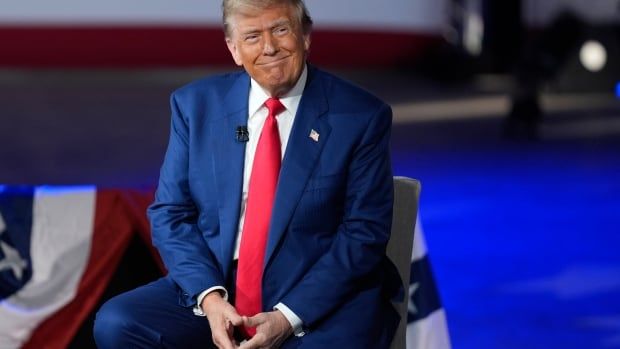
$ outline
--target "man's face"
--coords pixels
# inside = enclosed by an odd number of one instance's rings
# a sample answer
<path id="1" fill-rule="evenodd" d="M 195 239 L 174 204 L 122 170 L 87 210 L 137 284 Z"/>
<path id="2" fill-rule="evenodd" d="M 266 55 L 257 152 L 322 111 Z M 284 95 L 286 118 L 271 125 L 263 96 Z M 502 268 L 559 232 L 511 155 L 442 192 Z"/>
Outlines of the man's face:
<path id="1" fill-rule="evenodd" d="M 287 5 L 282 5 L 259 10 L 248 11 L 232 14 L 231 29 L 230 37 L 226 39 L 227 45 L 237 65 L 244 67 L 248 74 L 273 96 L 277 97 L 286 93 L 294 86 L 302 72 L 307 52 L 310 45 L 309 35 L 305 35 L 292 7 Z"/>

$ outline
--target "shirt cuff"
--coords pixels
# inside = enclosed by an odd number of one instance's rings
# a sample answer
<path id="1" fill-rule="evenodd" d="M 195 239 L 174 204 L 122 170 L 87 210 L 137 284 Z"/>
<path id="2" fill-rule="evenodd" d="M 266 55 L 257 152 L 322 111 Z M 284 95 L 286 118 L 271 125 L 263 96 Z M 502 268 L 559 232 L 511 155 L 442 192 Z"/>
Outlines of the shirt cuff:
<path id="1" fill-rule="evenodd" d="M 208 294 L 215 291 L 222 291 L 223 295 L 223 298 L 226 302 L 228 299 L 228 294 L 225 288 L 221 286 L 214 286 L 204 291 L 198 295 L 197 300 L 197 304 L 194 306 L 193 311 L 194 315 L 199 316 L 206 316 L 206 315 L 203 311 L 200 305 L 204 299 L 207 295 Z"/>
<path id="2" fill-rule="evenodd" d="M 303 328 L 303 322 L 292 310 L 282 303 L 279 303 L 274 306 L 274 310 L 279 310 L 285 317 L 288 321 L 293 329 L 295 337 L 301 337 L 305 335 Z"/>

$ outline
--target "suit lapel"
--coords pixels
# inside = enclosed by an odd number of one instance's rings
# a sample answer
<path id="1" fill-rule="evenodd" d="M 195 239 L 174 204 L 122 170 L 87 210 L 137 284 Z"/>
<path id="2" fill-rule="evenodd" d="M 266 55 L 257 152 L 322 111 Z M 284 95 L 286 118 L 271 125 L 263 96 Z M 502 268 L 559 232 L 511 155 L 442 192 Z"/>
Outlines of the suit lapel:
<path id="1" fill-rule="evenodd" d="M 320 72 L 309 66 L 308 71 L 308 79 L 294 122 L 281 168 L 271 220 L 265 260 L 266 267 L 285 231 L 317 161 L 331 130 L 329 124 L 320 117 L 327 112 L 328 106 L 326 97 L 320 77 Z M 309 136 L 313 129 L 319 135 L 317 142 Z"/>
<path id="2" fill-rule="evenodd" d="M 224 111 L 229 113 L 223 119 L 213 122 L 213 130 L 212 135 L 215 141 L 214 164 L 217 187 L 219 216 L 220 220 L 221 248 L 222 262 L 227 263 L 232 260 L 237 233 L 241 202 L 245 151 L 245 143 L 237 141 L 235 134 L 236 128 L 241 125 L 247 125 L 248 111 L 248 99 L 250 83 L 249 76 L 243 72 L 237 79 L 223 100 Z M 225 265 L 225 271 L 229 267 Z"/>

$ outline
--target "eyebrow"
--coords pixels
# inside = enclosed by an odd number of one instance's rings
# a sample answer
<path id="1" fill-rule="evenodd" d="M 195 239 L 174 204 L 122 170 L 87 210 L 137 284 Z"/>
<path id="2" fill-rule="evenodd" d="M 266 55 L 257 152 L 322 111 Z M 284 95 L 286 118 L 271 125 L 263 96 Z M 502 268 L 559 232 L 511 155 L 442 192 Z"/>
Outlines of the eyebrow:
<path id="1" fill-rule="evenodd" d="M 277 20 L 272 23 L 271 24 L 268 29 L 271 30 L 284 25 L 290 25 L 290 21 L 287 19 L 281 19 Z M 255 27 L 251 27 L 246 30 L 240 32 L 241 35 L 245 35 L 257 33 L 261 31 L 259 28 Z"/>
<path id="2" fill-rule="evenodd" d="M 270 29 L 275 29 L 273 28 L 279 27 L 281 26 L 290 24 L 290 21 L 287 19 L 278 19 L 280 20 L 276 20 L 270 27 Z"/>

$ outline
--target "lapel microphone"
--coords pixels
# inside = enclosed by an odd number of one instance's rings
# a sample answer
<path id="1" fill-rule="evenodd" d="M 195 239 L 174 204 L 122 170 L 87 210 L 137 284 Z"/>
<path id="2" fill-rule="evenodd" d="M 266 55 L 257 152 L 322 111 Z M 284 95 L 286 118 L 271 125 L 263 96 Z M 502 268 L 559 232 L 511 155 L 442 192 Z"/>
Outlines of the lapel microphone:
<path id="1" fill-rule="evenodd" d="M 235 133 L 237 142 L 241 142 L 244 143 L 249 141 L 249 134 L 248 129 L 246 125 L 239 125 L 241 126 L 237 126 Z"/>

